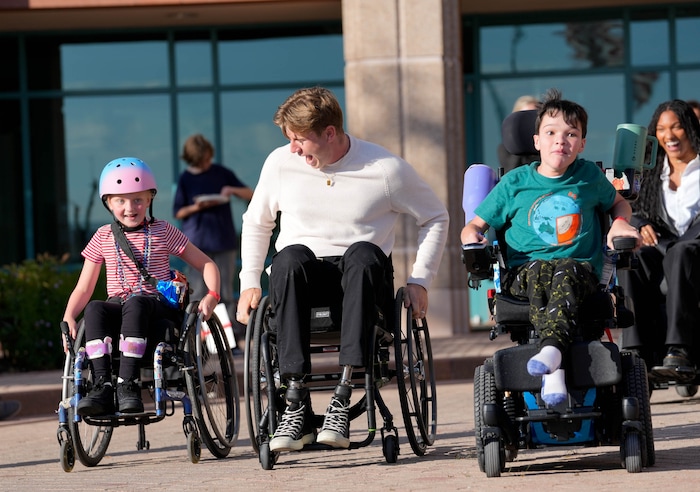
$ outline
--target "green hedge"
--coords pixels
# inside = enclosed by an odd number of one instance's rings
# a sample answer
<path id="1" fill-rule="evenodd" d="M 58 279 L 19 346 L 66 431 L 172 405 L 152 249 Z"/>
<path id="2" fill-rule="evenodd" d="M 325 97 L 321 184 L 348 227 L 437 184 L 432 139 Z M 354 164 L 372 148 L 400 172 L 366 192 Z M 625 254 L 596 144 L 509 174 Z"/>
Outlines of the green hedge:
<path id="1" fill-rule="evenodd" d="M 2 350 L 0 354 L 0 372 L 13 371 L 53 370 L 63 368 L 64 355 L 61 343 L 60 325 L 68 298 L 76 284 L 80 271 L 66 265 L 67 256 L 59 259 L 49 255 L 43 255 L 35 260 L 26 260 L 22 263 L 4 266 L 0 270 L 0 343 Z M 105 298 L 104 280 L 100 280 L 94 298 Z"/>

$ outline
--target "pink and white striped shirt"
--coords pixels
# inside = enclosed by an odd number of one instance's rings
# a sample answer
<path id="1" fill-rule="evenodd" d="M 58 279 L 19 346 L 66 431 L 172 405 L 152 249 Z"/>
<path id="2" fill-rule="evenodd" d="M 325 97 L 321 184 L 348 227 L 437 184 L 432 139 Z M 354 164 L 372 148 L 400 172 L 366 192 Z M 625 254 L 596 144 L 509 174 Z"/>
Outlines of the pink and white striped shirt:
<path id="1" fill-rule="evenodd" d="M 117 257 L 117 245 L 109 223 L 100 227 L 95 233 L 82 252 L 82 256 L 87 260 L 100 264 L 104 263 L 106 267 L 107 293 L 109 297 L 119 296 L 124 298 L 131 294 L 145 293 L 150 294 L 158 294 L 155 288 L 147 282 L 141 280 L 138 269 L 132 260 L 119 247 L 119 257 Z M 166 221 L 162 220 L 156 220 L 148 226 L 148 236 L 146 228 L 131 232 L 125 232 L 126 237 L 130 244 L 135 257 L 143 263 L 151 276 L 159 280 L 170 280 L 170 265 L 169 260 L 171 255 L 180 256 L 189 242 L 188 238 L 178 229 Z M 150 243 L 150 252 L 147 259 L 147 265 L 144 261 L 144 255 L 147 239 Z M 120 268 L 124 273 L 120 275 Z"/>

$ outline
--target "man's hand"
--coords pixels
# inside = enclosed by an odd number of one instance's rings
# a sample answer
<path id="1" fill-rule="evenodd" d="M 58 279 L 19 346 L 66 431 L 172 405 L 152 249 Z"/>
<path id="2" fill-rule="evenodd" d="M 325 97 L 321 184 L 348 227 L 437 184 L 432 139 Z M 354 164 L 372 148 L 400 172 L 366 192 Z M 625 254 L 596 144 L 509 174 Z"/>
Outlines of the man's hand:
<path id="1" fill-rule="evenodd" d="M 258 288 L 251 288 L 242 291 L 238 302 L 236 314 L 236 320 L 243 324 L 247 324 L 252 310 L 257 308 L 262 297 L 262 290 Z"/>
<path id="2" fill-rule="evenodd" d="M 420 285 L 408 283 L 406 287 L 403 301 L 405 308 L 412 307 L 412 315 L 414 319 L 421 319 L 425 317 L 428 309 L 428 294 L 426 289 Z"/>

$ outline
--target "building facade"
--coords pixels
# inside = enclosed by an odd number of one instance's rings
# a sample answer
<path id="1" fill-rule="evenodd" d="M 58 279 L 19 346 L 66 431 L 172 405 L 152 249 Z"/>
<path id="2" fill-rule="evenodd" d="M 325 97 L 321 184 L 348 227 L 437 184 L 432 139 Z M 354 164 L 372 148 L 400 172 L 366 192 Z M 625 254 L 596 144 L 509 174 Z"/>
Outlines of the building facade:
<path id="1" fill-rule="evenodd" d="M 381 144 L 410 161 L 446 203 L 452 219 L 450 238 L 431 296 L 431 330 L 441 333 L 461 333 L 484 323 L 483 307 L 470 299 L 460 258 L 459 231 L 463 225 L 462 178 L 467 165 L 479 161 L 497 167 L 496 147 L 500 139 L 500 123 L 520 94 L 542 95 L 549 87 L 560 87 L 565 97 L 584 104 L 591 116 L 585 157 L 606 162 L 611 158 L 616 124 L 627 122 L 646 124 L 657 104 L 671 98 L 700 99 L 700 56 L 693 43 L 700 32 L 700 9 L 695 2 L 572 1 L 565 6 L 551 0 L 533 2 L 446 0 L 7 0 L 0 3 L 0 162 L 6 187 L 0 197 L 0 264 L 15 262 L 46 252 L 79 260 L 79 252 L 93 231 L 108 218 L 97 197 L 96 183 L 104 163 L 118 156 L 135 155 L 152 165 L 160 182 L 155 215 L 172 220 L 171 205 L 175 182 L 184 165 L 178 156 L 185 137 L 201 131 L 215 143 L 217 160 L 231 168 L 253 188 L 266 154 L 286 141 L 271 120 L 276 107 L 299 86 L 324 85 L 335 91 L 344 106 L 349 133 Z M 397 286 L 403 282 L 415 251 L 416 224 L 402 223 L 394 255 Z M 238 225 L 246 204 L 233 203 Z"/>

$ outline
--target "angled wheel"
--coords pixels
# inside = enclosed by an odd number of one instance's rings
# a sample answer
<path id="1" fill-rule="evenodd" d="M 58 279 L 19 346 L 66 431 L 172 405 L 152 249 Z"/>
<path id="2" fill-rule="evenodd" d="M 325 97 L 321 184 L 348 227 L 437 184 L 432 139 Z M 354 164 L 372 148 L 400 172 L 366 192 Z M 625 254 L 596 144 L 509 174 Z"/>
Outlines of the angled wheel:
<path id="1" fill-rule="evenodd" d="M 642 431 L 638 438 L 640 441 L 642 461 L 640 466 L 653 466 L 655 463 L 655 451 L 649 394 L 646 366 L 644 360 L 631 353 L 627 353 L 623 352 L 623 390 L 624 396 L 629 396 L 637 398 L 639 409 L 639 420 L 642 425 Z"/>
<path id="2" fill-rule="evenodd" d="M 404 289 L 400 288 L 397 294 L 395 305 L 395 320 L 394 347 L 398 390 L 405 427 L 409 442 L 415 454 L 419 456 L 424 454 L 428 446 L 433 444 L 436 432 L 436 414 L 437 404 L 435 396 L 435 382 L 429 332 L 425 318 L 419 323 L 412 319 L 411 309 L 404 308 L 403 301 Z"/>
<path id="3" fill-rule="evenodd" d="M 72 442 L 70 439 L 61 442 L 60 449 L 60 460 L 62 468 L 65 472 L 69 472 L 73 469 L 75 462 L 75 454 Z"/>
<path id="4" fill-rule="evenodd" d="M 642 471 L 642 448 L 640 432 L 634 431 L 630 431 L 625 435 L 624 444 L 621 448 L 621 456 L 623 465 L 629 473 L 638 473 Z"/>
<path id="5" fill-rule="evenodd" d="M 698 389 L 698 385 L 692 384 L 676 384 L 676 390 L 677 394 L 682 397 L 692 397 L 697 393 Z"/>
<path id="6" fill-rule="evenodd" d="M 189 353 L 193 363 L 193 369 L 187 372 L 185 377 L 189 395 L 193 404 L 193 412 L 202 441 L 213 455 L 218 458 L 225 458 L 237 441 L 240 422 L 239 397 L 236 374 L 232 353 L 222 326 L 216 315 L 212 314 L 211 318 L 206 322 L 211 334 L 203 334 L 201 318 L 197 316 L 197 323 L 187 328 L 184 350 Z"/>
<path id="7" fill-rule="evenodd" d="M 278 389 L 275 384 L 275 379 L 271 361 L 273 348 L 263 340 L 263 335 L 266 331 L 266 315 L 270 305 L 268 297 L 264 297 L 256 310 L 252 313 L 246 333 L 245 372 L 245 398 L 247 409 L 249 436 L 254 450 L 258 453 L 260 463 L 264 470 L 272 469 L 280 454 L 269 450 L 269 440 L 276 426 L 277 421 L 281 414 L 277 409 L 283 407 L 281 403 L 277 401 Z"/>
<path id="8" fill-rule="evenodd" d="M 113 427 L 104 425 L 88 425 L 83 418 L 79 422 L 75 422 L 75 403 L 73 400 L 68 411 L 68 427 L 71 435 L 73 451 L 83 465 L 89 467 L 94 467 L 102 460 L 108 448 L 112 435 Z M 76 392 L 74 381 L 74 365 L 72 357 L 67 356 L 64 371 L 65 377 L 63 381 L 62 392 L 62 400 L 72 399 Z M 91 367 L 88 363 L 86 368 L 82 370 L 82 379 L 84 387 L 83 396 L 89 392 L 94 382 Z M 85 336 L 84 323 L 80 321 L 74 345 L 76 351 L 85 347 Z"/>

